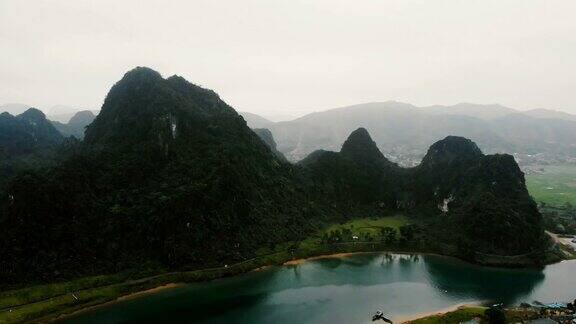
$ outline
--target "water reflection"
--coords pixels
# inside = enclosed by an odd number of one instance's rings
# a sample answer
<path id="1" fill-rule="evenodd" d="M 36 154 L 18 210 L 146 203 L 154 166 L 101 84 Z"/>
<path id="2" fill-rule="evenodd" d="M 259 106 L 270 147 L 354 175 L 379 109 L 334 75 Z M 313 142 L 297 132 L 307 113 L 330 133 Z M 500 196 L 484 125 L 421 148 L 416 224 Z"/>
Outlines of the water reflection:
<path id="1" fill-rule="evenodd" d="M 231 323 L 365 323 L 368 315 L 376 309 L 383 309 L 391 316 L 397 318 L 416 313 L 435 311 L 460 303 L 480 301 L 500 301 L 508 303 L 527 301 L 537 297 L 544 301 L 553 301 L 551 297 L 569 296 L 576 287 L 576 279 L 570 279 L 576 268 L 576 262 L 551 266 L 544 271 L 532 270 L 507 270 L 474 266 L 457 260 L 438 256 L 399 254 L 358 254 L 343 258 L 324 258 L 288 267 L 276 267 L 235 277 L 189 285 L 124 303 L 112 305 L 67 321 L 71 323 L 133 323 L 140 322 Z"/>
<path id="2" fill-rule="evenodd" d="M 502 302 L 506 304 L 510 304 L 520 301 L 526 301 L 526 297 L 530 295 L 545 279 L 545 273 L 541 270 L 520 270 L 482 267 L 465 263 L 461 261 L 449 258 L 424 256 L 424 268 L 430 283 L 438 289 L 456 297 L 466 297 L 491 302 Z"/>

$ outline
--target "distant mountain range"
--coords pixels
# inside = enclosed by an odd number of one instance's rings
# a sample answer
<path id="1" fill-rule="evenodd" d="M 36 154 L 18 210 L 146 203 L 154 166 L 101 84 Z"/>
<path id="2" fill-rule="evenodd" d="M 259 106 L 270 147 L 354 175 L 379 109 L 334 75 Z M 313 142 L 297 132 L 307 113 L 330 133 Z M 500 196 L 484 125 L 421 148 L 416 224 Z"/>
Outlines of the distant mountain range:
<path id="1" fill-rule="evenodd" d="M 555 158 L 576 157 L 576 116 L 560 112 L 541 109 L 522 112 L 498 105 L 459 104 L 452 106 L 440 106 L 418 107 L 405 103 L 390 101 L 355 105 L 309 114 L 291 121 L 275 123 L 253 114 L 242 113 L 250 127 L 270 129 L 276 141 L 279 150 L 291 161 L 298 161 L 317 149 L 338 150 L 350 132 L 360 127 L 365 127 L 372 135 L 379 148 L 392 160 L 405 165 L 413 165 L 422 158 L 427 148 L 439 138 L 454 135 L 469 138 L 476 142 L 483 151 L 490 153 L 509 153 L 532 154 L 543 153 Z"/>
<path id="2" fill-rule="evenodd" d="M 41 109 L 50 120 L 55 121 L 62 123 L 66 123 L 77 113 L 81 111 L 85 111 L 85 109 L 70 106 L 62 105 L 56 105 L 46 109 Z M 0 104 L 0 113 L 7 112 L 13 115 L 17 115 L 23 112 L 32 107 L 31 105 L 20 103 L 9 103 L 5 104 Z M 93 114 L 97 115 L 99 111 L 95 110 L 91 110 Z"/>
<path id="3" fill-rule="evenodd" d="M 554 110 L 540 109 L 521 111 L 496 104 L 485 105 L 469 103 L 462 103 L 450 106 L 439 105 L 419 107 L 400 102 L 390 101 L 361 104 L 312 113 L 290 121 L 275 122 L 253 113 L 240 112 L 251 129 L 268 129 L 273 135 L 277 150 L 291 162 L 298 162 L 317 149 L 338 150 L 349 133 L 359 127 L 364 127 L 370 131 L 378 146 L 391 160 L 409 167 L 418 163 L 429 146 L 439 138 L 451 135 L 467 137 L 475 141 L 483 151 L 490 153 L 504 153 L 515 154 L 518 160 L 529 164 L 529 156 L 539 154 L 537 161 L 548 160 L 563 160 L 576 158 L 576 115 Z M 58 105 L 49 109 L 48 117 L 62 135 L 83 139 L 85 129 L 100 111 L 96 110 L 80 110 L 71 106 Z M 14 115 L 24 112 L 29 106 L 25 104 L 14 103 L 0 105 L 0 111 L 7 111 Z"/>
<path id="4" fill-rule="evenodd" d="M 77 112 L 71 117 L 67 123 L 56 121 L 52 121 L 52 123 L 56 128 L 59 132 L 65 136 L 73 136 L 79 139 L 83 139 L 85 130 L 87 126 L 91 124 L 96 117 L 93 111 L 86 110 Z"/>

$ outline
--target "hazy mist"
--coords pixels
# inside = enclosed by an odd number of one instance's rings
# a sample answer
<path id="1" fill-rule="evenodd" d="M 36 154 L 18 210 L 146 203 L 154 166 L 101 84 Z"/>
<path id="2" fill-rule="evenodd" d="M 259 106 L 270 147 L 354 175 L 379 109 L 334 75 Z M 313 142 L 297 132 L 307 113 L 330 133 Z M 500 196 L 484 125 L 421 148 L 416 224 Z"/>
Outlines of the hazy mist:
<path id="1" fill-rule="evenodd" d="M 177 73 L 198 84 L 215 90 L 221 97 L 238 110 L 285 118 L 334 107 L 373 101 L 398 100 L 418 105 L 453 104 L 460 102 L 497 103 L 519 109 L 546 108 L 576 113 L 576 59 L 576 18 L 576 0 L 460 0 L 270 1 L 37 1 L 1 0 L 0 5 L 0 103 L 21 102 L 45 109 L 60 104 L 98 110 L 111 84 L 134 66 L 150 66 L 166 76 Z"/>

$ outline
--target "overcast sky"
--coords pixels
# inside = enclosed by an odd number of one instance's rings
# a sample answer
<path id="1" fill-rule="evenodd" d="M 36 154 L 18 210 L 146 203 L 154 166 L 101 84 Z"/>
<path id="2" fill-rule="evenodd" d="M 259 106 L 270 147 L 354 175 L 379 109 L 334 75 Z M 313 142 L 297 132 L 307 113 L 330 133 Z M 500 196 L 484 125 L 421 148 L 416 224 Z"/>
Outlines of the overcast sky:
<path id="1" fill-rule="evenodd" d="M 17 102 L 27 103 L 44 109 L 60 104 L 99 109 L 108 90 L 128 70 L 136 66 L 149 66 L 166 77 L 178 73 L 193 83 L 216 90 L 224 100 L 237 109 L 271 116 L 294 115 L 362 102 L 396 100 L 420 105 L 453 104 L 460 102 L 498 103 L 519 109 L 548 108 L 576 113 L 576 0 L 357 0 L 345 1 L 255 0 L 159 1 L 103 0 L 85 1 L 81 0 L 49 1 L 0 0 L 0 103 Z"/>

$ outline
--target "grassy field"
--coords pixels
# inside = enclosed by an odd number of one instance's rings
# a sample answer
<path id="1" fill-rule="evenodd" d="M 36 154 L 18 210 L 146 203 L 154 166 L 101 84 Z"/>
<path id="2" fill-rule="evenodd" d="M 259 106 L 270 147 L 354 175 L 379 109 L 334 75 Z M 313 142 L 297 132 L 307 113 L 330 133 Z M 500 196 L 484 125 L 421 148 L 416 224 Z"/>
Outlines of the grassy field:
<path id="1" fill-rule="evenodd" d="M 325 228 L 309 238 L 301 242 L 299 246 L 299 250 L 304 251 L 312 251 L 317 249 L 321 244 L 321 238 L 324 233 L 328 234 L 332 231 L 339 230 L 341 231 L 346 228 L 351 230 L 352 234 L 361 238 L 365 236 L 365 234 L 369 234 L 373 237 L 378 237 L 380 234 L 380 229 L 384 227 L 392 227 L 398 231 L 398 228 L 402 226 L 410 223 L 408 218 L 402 215 L 395 215 L 379 218 L 363 218 L 351 220 L 347 222 L 339 224 L 334 224 Z M 398 232 L 396 235 L 398 239 Z"/>
<path id="2" fill-rule="evenodd" d="M 408 219 L 404 216 L 400 215 L 391 216 L 380 218 L 367 218 L 355 219 L 342 224 L 335 224 L 326 228 L 323 232 L 329 233 L 331 231 L 336 230 L 340 230 L 347 228 L 351 230 L 353 235 L 361 237 L 366 234 L 369 234 L 373 236 L 378 236 L 380 233 L 380 229 L 384 227 L 391 227 L 396 229 L 396 231 L 400 227 L 409 223 Z"/>
<path id="3" fill-rule="evenodd" d="M 538 202 L 544 202 L 550 205 L 564 205 L 567 201 L 576 206 L 576 165 L 546 165 L 541 167 L 544 173 L 526 174 L 526 181 L 528 189 L 533 198 Z"/>

